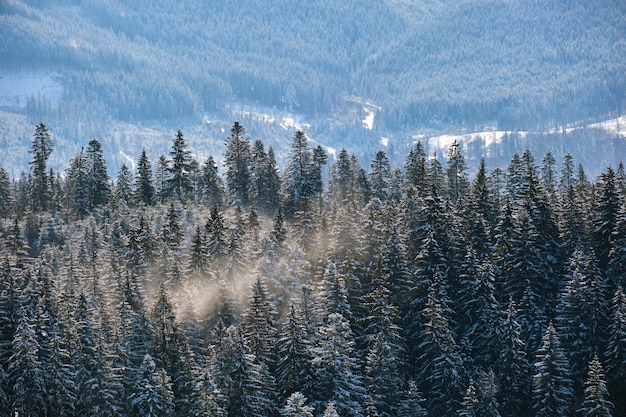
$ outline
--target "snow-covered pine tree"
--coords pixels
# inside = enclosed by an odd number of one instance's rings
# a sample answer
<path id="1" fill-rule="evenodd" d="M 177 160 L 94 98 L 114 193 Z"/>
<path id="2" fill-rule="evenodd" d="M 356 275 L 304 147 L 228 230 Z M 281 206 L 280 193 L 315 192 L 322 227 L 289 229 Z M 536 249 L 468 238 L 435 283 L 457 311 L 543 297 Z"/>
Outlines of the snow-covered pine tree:
<path id="1" fill-rule="evenodd" d="M 588 366 L 587 378 L 585 382 L 585 390 L 584 401 L 581 408 L 577 412 L 584 417 L 613 417 L 613 405 L 609 400 L 609 393 L 606 384 L 605 376 L 603 368 L 597 354 L 595 353 Z"/>
<path id="2" fill-rule="evenodd" d="M 137 383 L 136 389 L 131 396 L 131 402 L 133 411 L 133 415 L 149 417 L 164 417 L 172 415 L 174 410 L 173 397 L 170 379 L 165 370 L 159 369 L 149 354 L 146 354 L 140 369 L 141 378 Z"/>
<path id="3" fill-rule="evenodd" d="M 575 400 L 567 357 L 561 345 L 555 326 L 550 323 L 542 339 L 542 344 L 536 355 L 535 366 L 535 372 L 533 378 L 533 408 L 537 417 L 567 416 L 571 414 Z"/>
<path id="4" fill-rule="evenodd" d="M 626 297 L 623 292 L 622 287 L 620 285 L 612 298 L 611 319 L 608 330 L 608 340 L 604 354 L 607 372 L 606 374 L 608 387 L 615 404 L 615 408 L 616 414 L 626 412 L 626 305 Z"/>
<path id="5" fill-rule="evenodd" d="M 307 398 L 301 393 L 297 391 L 291 394 L 287 399 L 285 404 L 280 410 L 280 417 L 314 417 L 313 410 L 314 412 L 314 408 L 306 405 Z"/>

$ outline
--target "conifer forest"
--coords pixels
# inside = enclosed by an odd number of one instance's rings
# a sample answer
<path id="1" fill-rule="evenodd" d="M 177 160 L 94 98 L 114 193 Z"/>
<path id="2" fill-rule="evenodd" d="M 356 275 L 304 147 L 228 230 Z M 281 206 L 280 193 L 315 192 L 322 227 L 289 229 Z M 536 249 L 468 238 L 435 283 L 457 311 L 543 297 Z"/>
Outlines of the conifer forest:
<path id="1" fill-rule="evenodd" d="M 401 167 L 393 168 L 384 150 L 377 151 L 366 166 L 344 149 L 331 157 L 323 146 L 314 146 L 303 131 L 297 130 L 282 161 L 260 140 L 252 141 L 239 121 L 224 135 L 225 153 L 196 161 L 182 131 L 175 133 L 169 153 L 151 161 L 143 151 L 135 168 L 124 165 L 111 179 L 100 141 L 92 138 L 58 173 L 46 166 L 55 145 L 43 121 L 33 129 L 29 171 L 14 179 L 0 167 L 0 416 L 261 416 L 284 417 L 611 416 L 626 416 L 626 174 L 623 165 L 605 168 L 599 177 L 590 179 L 568 153 L 560 162 L 550 153 L 535 156 L 528 150 L 513 153 L 506 167 L 479 166 L 470 177 L 460 145 L 455 141 L 441 158 L 426 154 L 420 141 L 414 144 Z"/>

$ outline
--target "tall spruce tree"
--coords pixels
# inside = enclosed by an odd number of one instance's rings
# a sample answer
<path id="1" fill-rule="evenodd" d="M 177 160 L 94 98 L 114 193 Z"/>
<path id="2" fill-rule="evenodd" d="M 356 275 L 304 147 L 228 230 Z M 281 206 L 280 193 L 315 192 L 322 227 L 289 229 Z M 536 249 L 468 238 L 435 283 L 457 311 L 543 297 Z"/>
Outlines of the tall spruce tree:
<path id="1" fill-rule="evenodd" d="M 36 127 L 33 137 L 30 152 L 34 156 L 30 162 L 32 173 L 32 193 L 31 202 L 33 211 L 44 211 L 48 209 L 49 200 L 51 196 L 50 183 L 48 176 L 47 163 L 49 157 L 53 150 L 53 143 L 48 129 L 44 123 L 40 122 Z"/>
<path id="2" fill-rule="evenodd" d="M 153 182 L 153 177 L 151 165 L 149 158 L 147 157 L 145 149 L 143 149 L 137 164 L 137 172 L 135 180 L 135 198 L 140 204 L 148 206 L 155 204 L 156 200 L 156 191 Z"/>
<path id="3" fill-rule="evenodd" d="M 108 174 L 106 161 L 105 161 L 100 141 L 95 138 L 89 141 L 86 153 L 85 159 L 87 167 L 87 172 L 88 204 L 90 211 L 96 208 L 107 204 L 111 196 L 111 180 Z"/>
<path id="4" fill-rule="evenodd" d="M 578 411 L 579 415 L 586 417 L 612 417 L 613 405 L 609 400 L 609 393 L 607 389 L 604 371 L 597 354 L 595 353 L 588 366 L 587 378 L 585 382 L 585 398 L 582 406 Z"/>
<path id="5" fill-rule="evenodd" d="M 533 408 L 537 417 L 567 416 L 571 415 L 575 401 L 568 361 L 554 325 L 550 323 L 542 339 L 542 344 L 536 355 L 535 366 L 535 372 L 533 378 Z"/>
<path id="6" fill-rule="evenodd" d="M 604 352 L 607 374 L 607 381 L 610 393 L 615 402 L 616 411 L 616 415 L 623 414 L 626 410 L 626 304 L 626 297 L 620 285 L 614 295 L 612 300 L 611 319 L 608 330 L 608 342 Z"/>
<path id="7" fill-rule="evenodd" d="M 187 150 L 187 145 L 181 130 L 178 130 L 170 152 L 171 162 L 168 168 L 169 173 L 166 187 L 169 196 L 175 198 L 183 204 L 188 200 L 193 190 L 193 184 L 192 177 L 193 173 L 191 151 Z"/>
<path id="8" fill-rule="evenodd" d="M 229 137 L 226 140 L 225 162 L 224 163 L 227 169 L 226 176 L 226 183 L 229 197 L 233 205 L 247 208 L 250 203 L 250 168 L 251 150 L 249 140 L 246 134 L 246 130 L 240 123 L 236 121 L 231 128 Z"/>

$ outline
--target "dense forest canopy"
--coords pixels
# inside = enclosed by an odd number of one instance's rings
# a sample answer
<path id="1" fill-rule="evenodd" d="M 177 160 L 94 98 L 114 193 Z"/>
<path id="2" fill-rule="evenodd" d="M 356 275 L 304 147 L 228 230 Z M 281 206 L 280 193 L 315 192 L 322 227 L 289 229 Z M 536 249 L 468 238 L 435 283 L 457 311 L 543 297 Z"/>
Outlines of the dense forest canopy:
<path id="1" fill-rule="evenodd" d="M 592 2 L 580 0 L 546 1 L 342 1 L 231 1 L 199 2 L 91 0 L 58 2 L 5 0 L 0 3 L 0 73 L 8 84 L 17 73 L 38 78 L 53 89 L 15 90 L 0 81 L 0 90 L 5 89 L 0 117 L 8 123 L 25 116 L 31 126 L 45 119 L 58 137 L 59 165 L 76 151 L 69 146 L 94 136 L 108 145 L 110 165 L 118 168 L 124 160 L 118 152 L 136 155 L 142 150 L 132 146 L 133 131 L 157 122 L 169 129 L 194 125 L 185 131 L 211 138 L 205 152 L 216 154 L 223 150 L 214 138 L 235 118 L 245 120 L 241 110 L 264 113 L 268 119 L 278 119 L 280 114 L 295 114 L 311 126 L 310 136 L 331 147 L 349 146 L 365 162 L 383 136 L 402 149 L 387 151 L 395 163 L 411 146 L 413 132 L 423 129 L 446 131 L 452 128 L 545 131 L 583 120 L 619 116 L 624 108 L 626 60 L 626 7 L 623 1 L 607 0 Z M 250 118 L 246 123 L 268 141 L 285 133 L 282 128 Z M 373 131 L 362 126 L 368 110 L 376 113 Z M 24 143 L 27 136 L 12 136 L 1 142 Z M 141 140 L 149 140 L 151 134 L 141 131 Z M 167 142 L 160 137 L 158 143 L 164 151 Z"/>
<path id="2" fill-rule="evenodd" d="M 324 147 L 313 144 L 301 129 L 294 133 L 285 160 L 277 159 L 272 146 L 250 138 L 244 125 L 236 121 L 224 135 L 224 154 L 197 160 L 181 130 L 170 138 L 170 151 L 153 160 L 142 151 L 134 174 L 124 164 L 113 179 L 108 176 L 103 144 L 93 138 L 64 165 L 64 176 L 47 165 L 56 148 L 46 124 L 38 123 L 30 137 L 30 172 L 14 180 L 0 167 L 0 414 L 14 416 L 360 416 L 524 416 L 624 415 L 626 409 L 626 173 L 623 165 L 608 167 L 594 180 L 568 152 L 559 160 L 550 152 L 536 156 L 529 150 L 510 155 L 506 169 L 481 164 L 470 177 L 462 148 L 454 141 L 440 158 L 428 156 L 419 141 L 405 155 L 402 168 L 392 168 L 385 150 L 375 152 L 366 166 L 343 148 L 331 162 Z"/>

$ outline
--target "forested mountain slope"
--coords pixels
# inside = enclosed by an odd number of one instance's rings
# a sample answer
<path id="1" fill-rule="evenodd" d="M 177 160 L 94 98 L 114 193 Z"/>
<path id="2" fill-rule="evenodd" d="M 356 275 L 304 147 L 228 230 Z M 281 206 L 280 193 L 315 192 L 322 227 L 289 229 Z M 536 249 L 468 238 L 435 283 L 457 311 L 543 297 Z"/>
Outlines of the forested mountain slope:
<path id="1" fill-rule="evenodd" d="M 16 73 L 32 74 L 54 84 L 52 96 L 38 89 L 13 92 L 1 83 L 3 109 L 11 114 L 29 115 L 31 126 L 44 119 L 60 138 L 76 143 L 93 136 L 111 142 L 112 126 L 120 121 L 134 125 L 157 121 L 171 128 L 198 126 L 204 116 L 230 124 L 234 109 L 260 107 L 264 113 L 295 113 L 308 121 L 315 137 L 336 148 L 345 139 L 373 146 L 381 137 L 399 137 L 398 144 L 406 145 L 407 132 L 426 127 L 447 131 L 451 126 L 475 129 L 486 125 L 508 130 L 545 129 L 620 112 L 624 105 L 626 60 L 626 5 L 620 1 L 435 1 L 259 1 L 179 2 L 165 1 L 68 0 L 59 2 L 4 0 L 0 4 L 0 72 L 7 81 Z M 355 103 L 370 103 L 376 114 L 373 135 L 361 122 L 366 115 Z M 259 133 L 276 136 L 276 127 L 269 127 Z M 138 152 L 120 147 L 125 153 Z"/>

